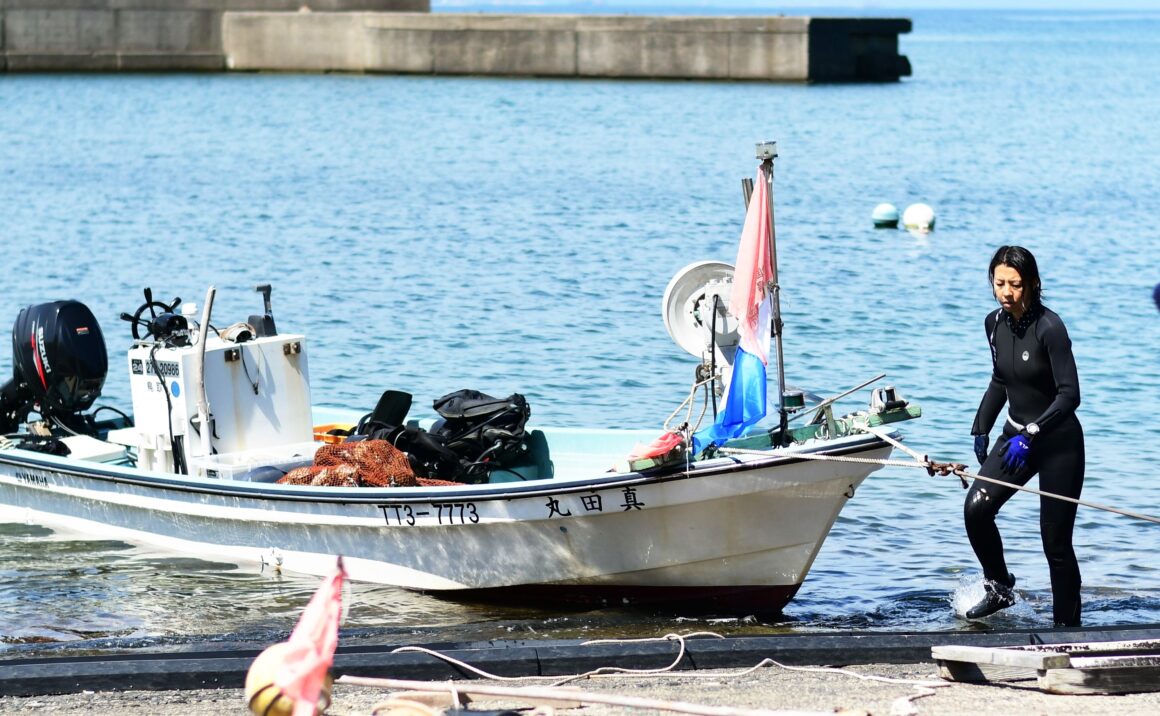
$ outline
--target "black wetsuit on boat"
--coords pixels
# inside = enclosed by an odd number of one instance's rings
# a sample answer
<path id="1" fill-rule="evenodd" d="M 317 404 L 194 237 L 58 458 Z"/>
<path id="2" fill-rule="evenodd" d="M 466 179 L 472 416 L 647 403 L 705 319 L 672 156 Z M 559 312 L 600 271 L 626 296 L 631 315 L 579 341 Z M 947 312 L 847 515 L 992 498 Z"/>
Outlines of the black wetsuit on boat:
<path id="1" fill-rule="evenodd" d="M 1002 434 L 980 469 L 978 474 L 1022 486 L 1039 472 L 1041 490 L 1078 499 L 1083 485 L 1085 462 L 1083 431 L 1074 411 L 1080 403 L 1078 375 L 1066 328 L 1057 314 L 1043 306 L 1036 306 L 1017 321 L 1002 308 L 986 316 L 985 325 L 993 356 L 994 374 L 979 406 L 971 431 L 975 435 L 989 434 L 1004 404 L 1009 402 L 1008 415 Z M 1081 612 L 1080 591 L 1081 577 L 1071 541 L 1077 505 L 1052 498 L 1040 497 L 1040 532 L 1050 571 L 1054 619 L 1056 625 L 1079 625 Z M 964 511 L 967 534 L 987 578 L 1005 584 L 1009 579 L 1001 538 L 994 520 L 999 510 L 1014 493 L 1014 489 L 976 480 L 967 494 Z M 1032 441 L 1027 465 L 1012 474 L 1001 469 L 1003 448 L 1026 424 L 1034 422 L 1041 428 Z"/>

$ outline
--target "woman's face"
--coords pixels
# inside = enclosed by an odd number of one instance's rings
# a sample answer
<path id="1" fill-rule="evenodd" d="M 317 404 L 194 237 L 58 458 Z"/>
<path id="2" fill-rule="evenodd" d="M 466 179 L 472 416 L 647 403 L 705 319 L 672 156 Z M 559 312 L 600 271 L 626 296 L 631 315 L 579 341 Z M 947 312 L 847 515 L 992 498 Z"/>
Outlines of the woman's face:
<path id="1" fill-rule="evenodd" d="M 1024 301 L 1025 288 L 1022 277 L 1017 270 L 1004 264 L 1000 264 L 995 267 L 993 275 L 993 288 L 996 299 L 1005 310 L 1017 319 L 1021 317 L 1026 308 Z"/>

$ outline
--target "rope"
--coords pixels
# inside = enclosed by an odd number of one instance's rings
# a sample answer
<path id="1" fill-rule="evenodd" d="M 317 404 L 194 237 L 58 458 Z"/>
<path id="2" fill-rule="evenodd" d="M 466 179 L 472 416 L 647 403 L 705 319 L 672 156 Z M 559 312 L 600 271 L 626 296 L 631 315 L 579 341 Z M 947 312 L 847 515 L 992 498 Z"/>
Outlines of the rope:
<path id="1" fill-rule="evenodd" d="M 491 696 L 513 699 L 544 700 L 601 704 L 656 711 L 669 711 L 704 716 L 783 716 L 799 715 L 823 716 L 834 712 L 779 711 L 711 706 L 692 703 L 654 699 L 548 687 L 511 687 L 480 685 L 454 689 L 451 685 L 417 681 L 363 677 L 343 675 L 335 683 L 388 689 L 443 693 Z"/>
<path id="2" fill-rule="evenodd" d="M 871 464 L 883 466 L 910 467 L 916 466 L 913 462 L 887 459 L 862 458 L 839 456 L 811 453 L 785 453 L 787 457 L 800 458 L 811 460 L 842 462 L 861 464 Z M 718 448 L 719 454 L 732 455 L 747 455 L 768 457 L 772 454 L 767 450 L 759 450 L 739 448 Z"/>
<path id="3" fill-rule="evenodd" d="M 415 652 L 428 654 L 488 679 L 499 681 L 515 681 L 552 678 L 558 680 L 549 686 L 512 688 L 495 686 L 457 685 L 450 682 L 442 683 L 369 678 L 343 675 L 336 682 L 379 688 L 443 693 L 448 691 L 456 703 L 462 703 L 461 695 L 480 695 L 498 697 L 551 700 L 610 705 L 693 714 L 699 716 L 752 716 L 774 714 L 798 714 L 807 712 L 776 711 L 709 706 L 698 704 L 629 697 L 558 688 L 563 684 L 580 679 L 601 676 L 660 676 L 672 672 L 683 659 L 686 652 L 686 639 L 700 636 L 724 639 L 722 635 L 712 632 L 694 632 L 683 635 L 669 633 L 664 636 L 635 639 L 607 639 L 584 641 L 582 645 L 660 641 L 677 641 L 680 647 L 677 657 L 668 666 L 651 669 L 634 669 L 618 667 L 601 667 L 585 673 L 562 677 L 535 676 L 505 677 L 493 674 L 437 651 L 421 647 L 400 647 L 391 653 Z M 791 667 L 768 657 L 751 667 L 735 672 L 680 673 L 682 677 L 699 677 L 722 679 L 743 677 L 763 668 L 774 666 L 787 671 L 842 674 L 866 681 L 914 686 L 918 692 L 895 700 L 909 705 L 916 699 L 935 694 L 934 688 L 950 687 L 951 683 L 902 679 L 857 673 L 847 669 L 831 667 Z"/>
<path id="4" fill-rule="evenodd" d="M 888 459 L 859 458 L 808 453 L 793 453 L 791 457 L 815 460 L 869 464 L 884 466 L 925 469 L 930 476 L 955 476 L 960 480 L 964 489 L 968 487 L 968 478 L 1016 490 L 1141 520 L 1160 525 L 1160 517 L 1145 514 L 1090 501 L 1044 491 L 1030 487 L 1017 485 L 969 471 L 965 464 L 949 462 L 944 463 L 933 461 L 928 457 L 908 448 L 885 432 L 868 426 L 858 425 L 855 429 L 874 435 L 912 456 L 913 462 Z M 718 448 L 722 454 L 770 456 L 769 451 L 734 448 Z"/>
<path id="5" fill-rule="evenodd" d="M 663 425 L 666 432 L 672 431 L 669 425 L 673 418 L 687 405 L 689 406 L 685 421 L 685 425 L 691 425 L 689 432 L 695 432 L 708 410 L 709 404 L 709 392 L 712 388 L 707 389 L 703 407 L 700 415 L 695 423 L 692 422 L 693 404 L 697 391 L 707 384 L 711 383 L 715 381 L 714 376 L 695 383 L 691 389 L 689 394 L 666 419 Z"/>
<path id="6" fill-rule="evenodd" d="M 951 464 L 958 468 L 952 472 L 961 479 L 967 477 L 993 484 L 1003 486 L 1022 491 L 1075 504 L 1142 520 L 1160 525 L 1160 517 L 1153 516 L 1102 504 L 1043 491 L 1033 488 L 1015 485 L 996 479 L 980 475 L 966 470 L 965 465 L 957 464 Z"/>
<path id="7" fill-rule="evenodd" d="M 508 677 L 490 673 L 437 651 L 423 647 L 407 646 L 395 649 L 390 653 L 424 653 L 459 667 L 486 679 L 498 681 L 520 681 L 530 679 L 556 679 L 550 686 L 560 686 L 571 681 L 598 676 L 621 675 L 642 675 L 659 674 L 671 671 L 682 661 L 686 652 L 685 639 L 697 636 L 724 637 L 712 632 L 695 632 L 684 635 L 670 633 L 662 637 L 654 637 L 630 640 L 618 640 L 614 639 L 596 640 L 582 642 L 583 646 L 611 643 L 632 643 L 654 641 L 678 641 L 679 649 L 676 658 L 668 666 L 651 669 L 632 669 L 620 667 L 600 667 L 588 672 L 561 677 L 557 676 L 530 676 Z"/>
<path id="8" fill-rule="evenodd" d="M 951 686 L 949 682 L 920 681 L 862 674 L 842 668 L 832 667 L 797 667 L 785 665 L 771 659 L 767 658 L 754 667 L 738 674 L 727 674 L 721 676 L 737 676 L 746 674 L 763 667 L 771 665 L 789 671 L 825 673 L 835 673 L 850 676 L 862 680 L 894 684 L 913 685 L 917 687 L 934 688 Z"/>
<path id="9" fill-rule="evenodd" d="M 900 441 L 894 438 L 886 432 L 867 425 L 860 425 L 856 427 L 865 432 L 872 434 L 908 454 L 914 459 L 924 463 L 928 461 L 927 455 L 922 455 L 906 446 Z"/>

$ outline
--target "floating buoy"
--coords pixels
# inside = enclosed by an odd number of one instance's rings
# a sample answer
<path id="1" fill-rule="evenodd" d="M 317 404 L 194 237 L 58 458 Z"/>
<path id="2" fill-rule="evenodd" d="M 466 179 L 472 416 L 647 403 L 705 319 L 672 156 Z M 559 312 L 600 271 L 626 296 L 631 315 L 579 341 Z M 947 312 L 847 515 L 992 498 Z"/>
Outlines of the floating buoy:
<path id="1" fill-rule="evenodd" d="M 929 205 L 922 203 L 916 203 L 907 207 L 903 215 L 902 221 L 906 229 L 915 230 L 926 232 L 934 230 L 935 226 L 935 214 L 933 209 Z"/>
<path id="2" fill-rule="evenodd" d="M 257 656 L 248 670 L 245 682 L 245 697 L 251 712 L 259 716 L 292 716 L 294 709 L 294 701 L 284 694 L 274 681 L 280 669 L 285 668 L 288 654 L 292 649 L 291 644 L 283 642 L 268 647 Z M 333 680 L 328 676 L 323 686 L 319 701 L 314 714 L 321 714 L 329 705 Z"/>
<path id="3" fill-rule="evenodd" d="M 899 213 L 897 207 L 889 203 L 881 203 L 875 207 L 872 213 L 872 218 L 875 228 L 897 228 L 899 221 Z"/>

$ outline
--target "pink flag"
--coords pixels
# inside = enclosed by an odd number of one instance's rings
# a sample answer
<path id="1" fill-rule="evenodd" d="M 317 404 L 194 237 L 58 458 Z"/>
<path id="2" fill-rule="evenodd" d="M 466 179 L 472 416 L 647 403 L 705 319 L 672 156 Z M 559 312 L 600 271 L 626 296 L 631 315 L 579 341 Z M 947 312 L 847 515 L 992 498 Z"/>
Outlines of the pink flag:
<path id="1" fill-rule="evenodd" d="M 275 683 L 284 695 L 294 701 L 294 716 L 313 716 L 337 646 L 339 625 L 342 611 L 342 587 L 346 573 L 340 556 L 335 573 L 322 583 L 304 610 L 288 641 L 289 646 L 284 667 L 278 670 Z"/>
<path id="2" fill-rule="evenodd" d="M 771 333 L 771 304 L 767 284 L 772 280 L 771 237 L 771 222 L 767 183 L 759 170 L 757 180 L 748 208 L 735 264 L 732 291 L 728 311 L 739 320 L 740 347 L 750 354 L 759 358 L 767 366 Z"/>
<path id="3" fill-rule="evenodd" d="M 772 278 L 771 235 L 771 218 L 767 183 L 759 172 L 755 190 L 750 199 L 736 260 L 728 312 L 738 319 L 739 343 L 726 389 L 723 408 L 719 411 L 713 424 L 698 431 L 693 437 L 694 452 L 699 452 L 709 444 L 720 444 L 742 434 L 767 415 L 767 367 L 771 333 L 771 301 L 768 285 Z"/>

